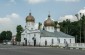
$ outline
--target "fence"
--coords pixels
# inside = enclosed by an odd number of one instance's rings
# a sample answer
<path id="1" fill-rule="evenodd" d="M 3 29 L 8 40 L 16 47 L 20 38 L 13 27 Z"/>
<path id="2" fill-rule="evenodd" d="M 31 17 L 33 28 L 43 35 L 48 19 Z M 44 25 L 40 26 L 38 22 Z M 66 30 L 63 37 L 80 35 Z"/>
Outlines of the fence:
<path id="1" fill-rule="evenodd" d="M 69 46 L 67 47 L 79 48 L 85 48 L 85 43 L 71 43 L 67 45 Z M 61 43 L 57 45 L 64 47 L 65 47 L 65 44 L 63 43 Z"/>

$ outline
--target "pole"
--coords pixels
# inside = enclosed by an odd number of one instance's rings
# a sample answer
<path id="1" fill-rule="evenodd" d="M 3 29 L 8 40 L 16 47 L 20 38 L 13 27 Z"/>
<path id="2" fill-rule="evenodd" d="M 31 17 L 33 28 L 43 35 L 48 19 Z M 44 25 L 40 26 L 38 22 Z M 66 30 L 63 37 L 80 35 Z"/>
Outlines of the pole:
<path id="1" fill-rule="evenodd" d="M 80 25 L 80 44 L 81 42 L 81 12 L 80 15 L 80 23 L 79 21 Z"/>
<path id="2" fill-rule="evenodd" d="M 81 42 L 81 25 L 80 27 L 80 44 Z"/>
<path id="3" fill-rule="evenodd" d="M 77 42 L 77 34 L 76 36 L 76 44 Z"/>

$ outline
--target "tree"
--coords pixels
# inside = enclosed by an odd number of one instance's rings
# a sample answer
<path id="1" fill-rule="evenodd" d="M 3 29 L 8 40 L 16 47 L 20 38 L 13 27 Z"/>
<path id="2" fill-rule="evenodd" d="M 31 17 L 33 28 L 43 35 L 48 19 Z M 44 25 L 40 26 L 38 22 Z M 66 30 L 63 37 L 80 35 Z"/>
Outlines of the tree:
<path id="1" fill-rule="evenodd" d="M 61 32 L 62 31 L 65 33 L 69 34 L 71 23 L 69 19 L 68 19 L 64 20 L 64 21 L 60 23 L 61 28 Z"/>
<path id="2" fill-rule="evenodd" d="M 85 16 L 84 14 L 81 18 L 81 27 L 82 37 L 83 35 L 82 39 L 84 42 L 85 44 Z"/>
<path id="3" fill-rule="evenodd" d="M 63 32 L 70 35 L 74 36 L 77 40 L 77 42 L 80 42 L 80 30 L 79 32 L 80 28 L 79 23 L 80 21 L 69 22 L 71 21 L 69 20 L 65 20 L 62 22 L 60 22 L 61 30 Z M 77 39 L 76 37 L 77 35 Z"/>
<path id="4" fill-rule="evenodd" d="M 7 31 L 6 34 L 6 38 L 7 40 L 11 40 L 12 36 L 12 32 L 11 31 Z"/>
<path id="5" fill-rule="evenodd" d="M 21 40 L 21 34 L 23 31 L 23 29 L 21 25 L 18 25 L 16 28 L 17 33 L 16 36 L 16 41 L 20 42 Z"/>
<path id="6" fill-rule="evenodd" d="M 11 40 L 12 36 L 12 32 L 10 31 L 2 31 L 0 35 L 0 39 L 2 43 L 3 41 L 4 40 Z"/>
<path id="7" fill-rule="evenodd" d="M 6 40 L 6 31 L 2 31 L 0 35 L 0 40 L 3 40 L 1 41 Z"/>
<path id="8" fill-rule="evenodd" d="M 43 24 L 39 22 L 38 25 L 38 29 L 40 30 L 42 25 Z"/>
<path id="9" fill-rule="evenodd" d="M 57 29 L 57 23 L 59 22 L 55 21 L 54 22 L 54 28 Z"/>

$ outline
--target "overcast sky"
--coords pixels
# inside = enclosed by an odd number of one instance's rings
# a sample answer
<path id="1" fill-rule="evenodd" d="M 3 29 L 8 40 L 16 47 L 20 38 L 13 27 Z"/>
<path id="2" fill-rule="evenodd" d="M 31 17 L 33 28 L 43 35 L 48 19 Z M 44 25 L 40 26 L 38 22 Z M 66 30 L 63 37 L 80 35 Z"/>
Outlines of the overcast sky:
<path id="1" fill-rule="evenodd" d="M 11 30 L 13 33 L 14 36 L 16 32 L 16 26 L 20 24 L 21 25 L 24 27 L 26 23 L 25 21 L 27 14 L 28 16 L 31 9 L 31 11 L 33 16 L 35 17 L 36 23 L 41 22 L 43 23 L 46 18 L 48 17 L 49 12 L 49 10 L 52 18 L 53 19 L 59 21 L 61 19 L 62 20 L 66 18 L 64 17 L 68 18 L 69 16 L 72 21 L 77 19 L 74 19 L 74 15 L 79 12 L 85 13 L 85 8 L 84 10 L 85 6 L 85 0 L 1 0 L 0 3 L 0 32 L 4 30 Z M 65 18 L 60 18 L 63 17 Z"/>

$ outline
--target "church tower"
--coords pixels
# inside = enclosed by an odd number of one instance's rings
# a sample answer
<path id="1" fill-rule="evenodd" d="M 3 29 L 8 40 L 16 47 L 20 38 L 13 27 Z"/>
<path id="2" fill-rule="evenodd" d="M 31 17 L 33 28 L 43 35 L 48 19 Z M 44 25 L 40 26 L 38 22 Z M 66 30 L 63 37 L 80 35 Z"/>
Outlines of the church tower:
<path id="1" fill-rule="evenodd" d="M 26 18 L 26 28 L 29 30 L 34 30 L 35 20 L 36 19 L 32 16 L 31 11 L 28 16 Z"/>
<path id="2" fill-rule="evenodd" d="M 48 19 L 44 21 L 44 26 L 45 30 L 50 32 L 54 32 L 54 22 L 50 17 L 50 13 L 48 16 Z"/>
<path id="3" fill-rule="evenodd" d="M 57 32 L 60 32 L 60 26 L 61 25 L 57 24 Z"/>

